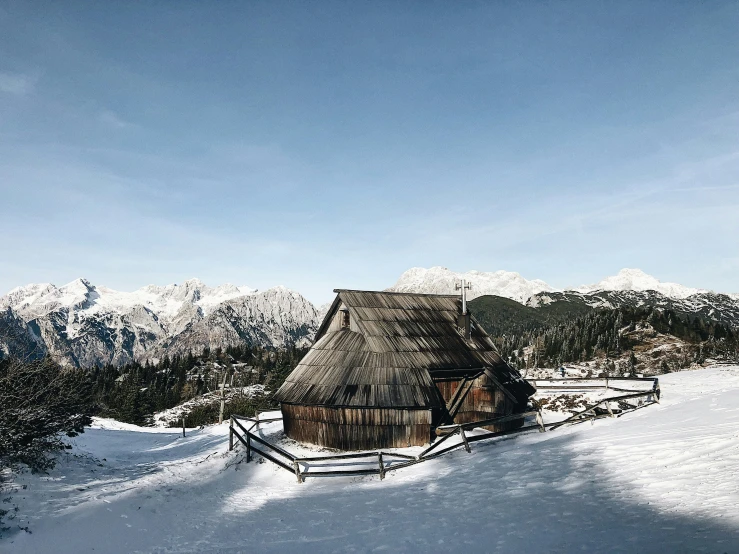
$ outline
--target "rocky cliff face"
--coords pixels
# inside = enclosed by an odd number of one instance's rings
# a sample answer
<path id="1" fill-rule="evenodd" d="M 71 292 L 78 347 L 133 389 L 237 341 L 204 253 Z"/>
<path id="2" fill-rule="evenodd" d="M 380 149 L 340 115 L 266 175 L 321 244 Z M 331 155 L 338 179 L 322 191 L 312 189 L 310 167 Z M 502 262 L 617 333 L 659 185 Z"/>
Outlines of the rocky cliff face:
<path id="1" fill-rule="evenodd" d="M 79 279 L 62 287 L 46 284 L 19 287 L 0 299 L 0 352 L 33 357 L 50 354 L 64 364 L 84 367 L 109 363 L 119 365 L 136 360 L 200 351 L 205 347 L 216 348 L 244 342 L 276 347 L 309 344 L 320 322 L 316 308 L 301 295 L 283 287 L 277 287 L 261 292 L 228 284 L 212 289 L 196 279 L 164 287 L 149 286 L 132 293 L 119 292 Z"/>

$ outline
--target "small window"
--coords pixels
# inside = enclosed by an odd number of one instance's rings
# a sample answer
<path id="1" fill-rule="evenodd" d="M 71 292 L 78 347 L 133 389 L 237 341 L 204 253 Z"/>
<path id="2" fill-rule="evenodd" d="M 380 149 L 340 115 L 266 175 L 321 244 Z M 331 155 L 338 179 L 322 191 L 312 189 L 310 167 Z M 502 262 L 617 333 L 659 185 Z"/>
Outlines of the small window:
<path id="1" fill-rule="evenodd" d="M 345 309 L 341 310 L 341 328 L 349 328 L 350 326 L 350 320 L 349 311 L 348 309 Z"/>

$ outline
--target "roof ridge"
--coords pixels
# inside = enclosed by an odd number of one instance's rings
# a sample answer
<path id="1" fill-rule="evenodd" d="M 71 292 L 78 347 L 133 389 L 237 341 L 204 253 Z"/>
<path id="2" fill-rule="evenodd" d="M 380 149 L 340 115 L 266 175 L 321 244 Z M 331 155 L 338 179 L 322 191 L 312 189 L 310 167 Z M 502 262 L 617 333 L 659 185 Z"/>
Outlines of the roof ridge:
<path id="1" fill-rule="evenodd" d="M 444 294 L 422 293 L 407 292 L 385 291 L 372 291 L 368 290 L 346 289 L 334 289 L 333 292 L 338 294 L 343 292 L 362 293 L 397 295 L 415 296 L 449 298 L 460 298 L 460 295 L 454 294 Z"/>

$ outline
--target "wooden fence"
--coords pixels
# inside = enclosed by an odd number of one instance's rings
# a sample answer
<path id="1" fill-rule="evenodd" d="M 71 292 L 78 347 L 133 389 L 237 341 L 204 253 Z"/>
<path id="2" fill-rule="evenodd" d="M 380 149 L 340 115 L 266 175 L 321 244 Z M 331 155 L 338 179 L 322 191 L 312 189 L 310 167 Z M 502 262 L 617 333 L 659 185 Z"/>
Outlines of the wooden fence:
<path id="1" fill-rule="evenodd" d="M 470 443 L 535 430 L 542 432 L 551 429 L 606 417 L 620 417 L 624 411 L 617 415 L 610 405 L 613 401 L 621 403 L 638 398 L 647 398 L 646 402 L 631 406 L 631 411 L 659 402 L 660 392 L 658 378 L 612 378 L 604 385 L 553 385 L 567 381 L 604 381 L 604 379 L 583 379 L 570 379 L 535 380 L 539 389 L 558 390 L 606 389 L 629 394 L 605 398 L 596 402 L 562 421 L 545 423 L 540 408 L 535 404 L 536 410 L 468 423 L 441 426 L 436 429 L 436 435 L 441 437 L 416 456 L 395 452 L 379 451 L 350 453 L 312 457 L 298 457 L 278 446 L 267 441 L 252 431 L 262 424 L 281 421 L 281 417 L 262 419 L 233 415 L 230 420 L 229 435 L 229 451 L 234 449 L 234 437 L 246 447 L 246 463 L 250 462 L 255 453 L 294 474 L 300 484 L 308 477 L 378 475 L 383 480 L 387 471 L 399 469 L 423 462 L 462 447 L 471 452 Z M 465 433 L 475 428 L 523 419 L 534 415 L 536 423 L 507 431 L 494 432 L 488 431 L 469 435 Z M 609 381 L 652 381 L 652 387 L 647 391 L 635 391 L 611 386 Z M 439 449 L 447 440 L 456 435 L 461 436 L 461 443 L 452 444 Z M 345 465 L 355 466 L 362 465 L 369 467 L 341 469 Z"/>

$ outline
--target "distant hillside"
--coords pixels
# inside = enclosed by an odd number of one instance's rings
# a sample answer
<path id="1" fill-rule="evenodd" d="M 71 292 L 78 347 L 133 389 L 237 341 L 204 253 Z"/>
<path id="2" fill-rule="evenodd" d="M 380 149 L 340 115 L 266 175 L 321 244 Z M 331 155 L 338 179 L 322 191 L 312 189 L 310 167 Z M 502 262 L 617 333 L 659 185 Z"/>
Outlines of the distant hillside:
<path id="1" fill-rule="evenodd" d="M 574 318 L 592 312 L 594 308 L 584 303 L 564 301 L 554 302 L 535 308 L 504 297 L 490 295 L 477 298 L 468 302 L 471 312 L 489 334 L 493 336 L 501 336 L 509 334 L 518 334 L 548 327 L 569 319 Z"/>
<path id="2" fill-rule="evenodd" d="M 739 360 L 739 327 L 733 324 L 733 312 L 699 309 L 690 313 L 682 303 L 675 306 L 681 311 L 659 305 L 657 293 L 607 293 L 608 301 L 589 302 L 592 298 L 570 294 L 546 293 L 546 299 L 539 298 L 532 306 L 525 306 L 506 298 L 487 296 L 470 301 L 470 311 L 492 337 L 504 357 L 520 368 L 551 367 L 567 363 L 595 362 L 595 366 L 615 375 L 632 372 L 657 373 L 704 363 L 707 359 L 731 361 Z"/>

